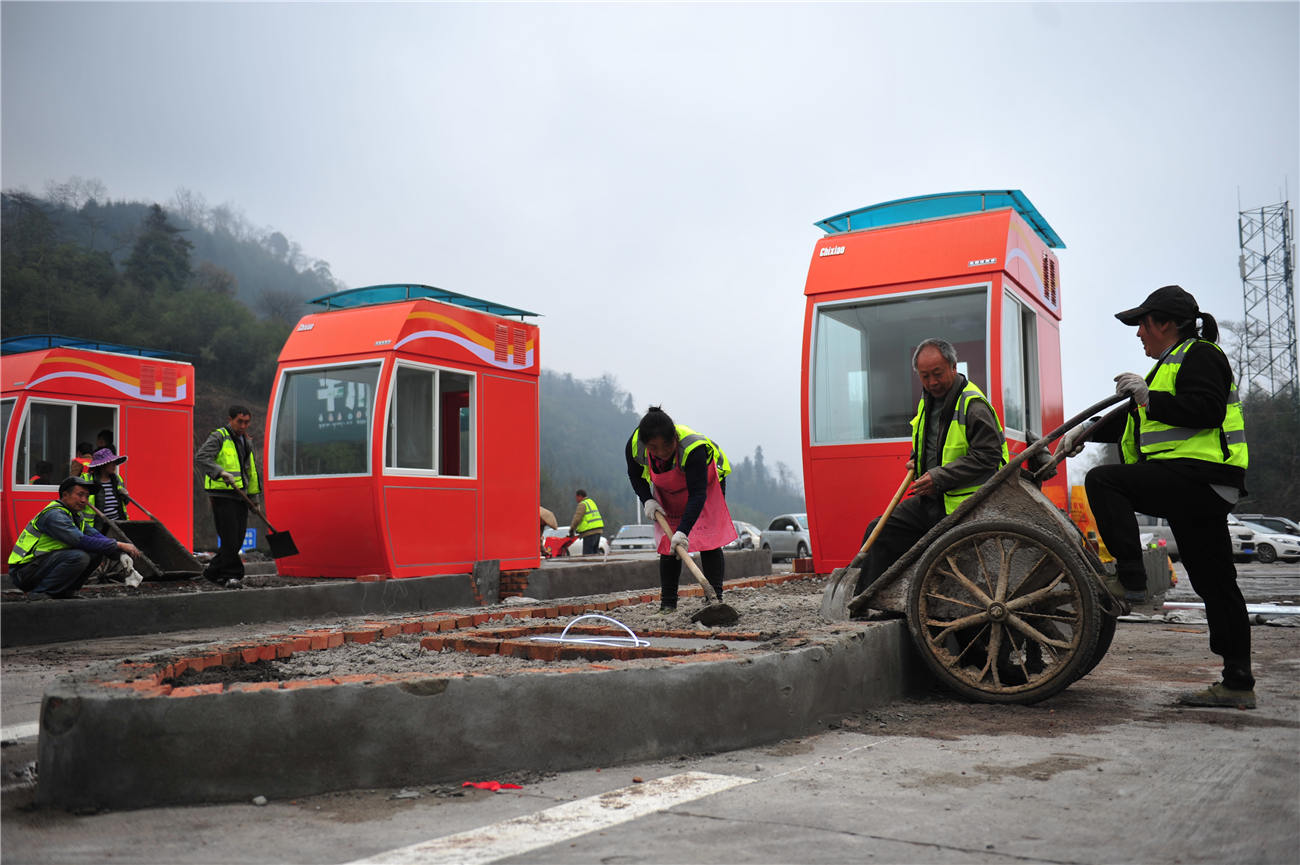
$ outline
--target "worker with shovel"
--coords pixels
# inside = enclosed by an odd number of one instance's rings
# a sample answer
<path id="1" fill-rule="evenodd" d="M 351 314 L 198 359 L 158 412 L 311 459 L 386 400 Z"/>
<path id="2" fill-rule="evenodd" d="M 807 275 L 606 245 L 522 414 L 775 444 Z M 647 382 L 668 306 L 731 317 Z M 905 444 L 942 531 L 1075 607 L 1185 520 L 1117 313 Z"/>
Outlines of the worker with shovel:
<path id="1" fill-rule="evenodd" d="M 240 588 L 244 575 L 244 567 L 240 554 L 248 523 L 248 500 L 256 505 L 260 495 L 260 485 L 252 439 L 246 434 L 252 419 L 250 410 L 241 405 L 231 405 L 228 410 L 229 424 L 214 431 L 195 454 L 195 464 L 202 475 L 212 509 L 220 546 L 215 556 L 203 571 L 205 579 L 228 588 Z"/>
<path id="2" fill-rule="evenodd" d="M 957 370 L 958 359 L 954 346 L 945 340 L 933 338 L 920 342 L 911 361 L 924 391 L 915 417 L 911 420 L 913 447 L 900 493 L 907 489 L 908 498 L 890 504 L 894 507 L 868 525 L 864 538 L 864 548 L 874 533 L 854 594 L 863 592 L 928 532 L 1009 461 L 1008 449 L 1000 420 L 982 391 Z"/>
<path id="3" fill-rule="evenodd" d="M 682 564 L 677 551 L 685 555 L 692 550 L 699 551 L 703 574 L 719 600 L 723 591 L 724 561 L 722 547 L 738 537 L 725 501 L 725 479 L 731 469 L 725 453 L 715 442 L 685 426 L 676 424 L 659 406 L 651 406 L 624 448 L 629 479 L 643 506 L 646 517 L 655 525 L 661 583 L 661 607 L 657 616 L 675 612 Z M 673 530 L 670 538 L 661 527 L 666 524 Z"/>

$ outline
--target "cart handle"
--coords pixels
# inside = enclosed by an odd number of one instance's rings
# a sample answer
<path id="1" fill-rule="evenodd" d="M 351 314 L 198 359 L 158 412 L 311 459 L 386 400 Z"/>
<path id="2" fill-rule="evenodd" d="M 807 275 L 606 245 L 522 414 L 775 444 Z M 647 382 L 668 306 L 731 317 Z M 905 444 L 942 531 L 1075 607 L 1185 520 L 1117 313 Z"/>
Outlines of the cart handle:
<path id="1" fill-rule="evenodd" d="M 1058 447 L 1051 460 L 1033 474 L 1034 483 L 1040 483 L 1068 456 L 1063 449 Z M 1130 405 L 1119 405 L 1111 410 L 1095 424 L 1084 431 L 1076 443 L 1082 443 L 1088 441 L 1093 430 L 1109 421 L 1113 418 L 1130 410 Z"/>

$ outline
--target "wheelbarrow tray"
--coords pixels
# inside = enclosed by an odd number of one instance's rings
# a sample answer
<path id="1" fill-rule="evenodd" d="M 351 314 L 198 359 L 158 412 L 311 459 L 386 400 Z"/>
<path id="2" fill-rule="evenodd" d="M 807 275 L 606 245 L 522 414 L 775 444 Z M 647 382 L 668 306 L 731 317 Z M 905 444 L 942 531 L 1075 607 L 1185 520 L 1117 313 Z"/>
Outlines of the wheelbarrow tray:
<path id="1" fill-rule="evenodd" d="M 107 523 L 103 527 L 104 534 L 117 540 L 132 543 L 140 549 L 142 555 L 135 562 L 135 568 L 146 580 L 159 581 L 192 579 L 202 575 L 203 566 L 175 537 L 163 523 L 151 519 L 115 521 L 120 532 Z"/>

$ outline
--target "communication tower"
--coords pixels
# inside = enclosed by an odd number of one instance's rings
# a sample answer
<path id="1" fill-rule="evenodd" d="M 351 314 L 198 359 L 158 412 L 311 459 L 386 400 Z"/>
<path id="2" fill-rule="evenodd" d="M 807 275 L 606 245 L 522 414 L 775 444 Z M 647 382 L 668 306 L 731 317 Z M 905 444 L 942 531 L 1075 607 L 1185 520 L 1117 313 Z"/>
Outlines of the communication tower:
<path id="1" fill-rule="evenodd" d="M 1239 212 L 1240 268 L 1244 294 L 1244 327 L 1239 364 L 1239 390 L 1243 396 L 1254 386 L 1274 396 L 1300 396 L 1293 283 L 1294 241 L 1294 214 L 1287 202 Z"/>

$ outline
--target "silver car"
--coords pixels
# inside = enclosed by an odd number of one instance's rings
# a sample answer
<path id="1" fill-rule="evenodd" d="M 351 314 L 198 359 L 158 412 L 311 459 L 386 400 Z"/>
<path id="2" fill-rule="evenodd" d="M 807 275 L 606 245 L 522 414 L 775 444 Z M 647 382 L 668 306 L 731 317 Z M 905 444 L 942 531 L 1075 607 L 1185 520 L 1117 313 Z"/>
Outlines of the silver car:
<path id="1" fill-rule="evenodd" d="M 1257 561 L 1263 564 L 1270 564 L 1276 561 L 1292 562 L 1300 560 L 1300 537 L 1293 535 L 1273 531 L 1270 527 L 1249 521 L 1243 521 L 1243 525 L 1255 532 L 1255 551 Z"/>
<path id="2" fill-rule="evenodd" d="M 761 534 L 761 548 L 770 551 L 774 561 L 781 559 L 804 558 L 809 557 L 811 548 L 808 518 L 806 513 L 787 514 L 776 517 Z"/>
<path id="3" fill-rule="evenodd" d="M 650 525 L 623 525 L 617 535 L 610 543 L 611 550 L 651 549 L 655 547 L 654 532 L 654 527 Z"/>

